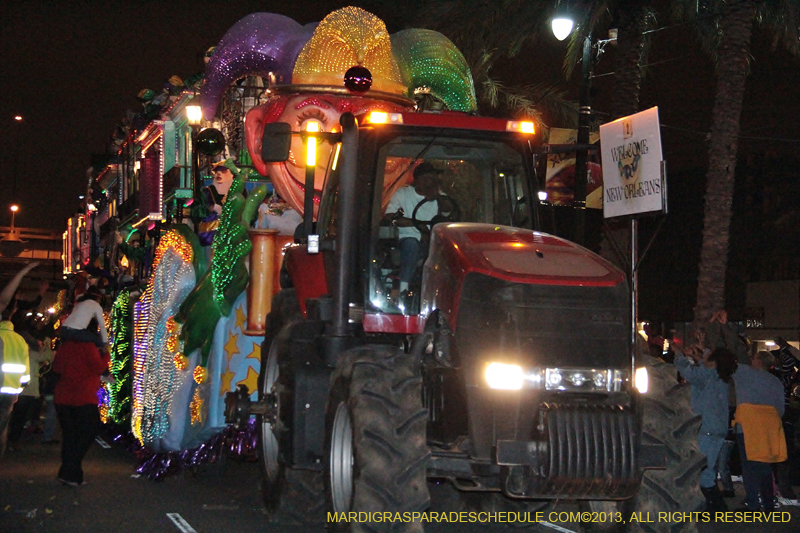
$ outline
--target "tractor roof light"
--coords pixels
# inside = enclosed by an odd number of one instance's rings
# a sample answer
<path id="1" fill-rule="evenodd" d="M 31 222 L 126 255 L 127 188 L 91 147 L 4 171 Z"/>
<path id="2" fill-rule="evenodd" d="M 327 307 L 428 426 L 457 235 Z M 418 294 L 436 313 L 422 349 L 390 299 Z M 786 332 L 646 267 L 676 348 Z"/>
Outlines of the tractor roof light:
<path id="1" fill-rule="evenodd" d="M 379 111 L 372 111 L 367 116 L 366 123 L 373 124 L 403 124 L 403 117 L 401 113 L 390 113 Z"/>
<path id="2" fill-rule="evenodd" d="M 535 127 L 533 122 L 529 121 L 508 121 L 507 124 L 506 130 L 516 132 L 527 134 L 535 134 Z"/>

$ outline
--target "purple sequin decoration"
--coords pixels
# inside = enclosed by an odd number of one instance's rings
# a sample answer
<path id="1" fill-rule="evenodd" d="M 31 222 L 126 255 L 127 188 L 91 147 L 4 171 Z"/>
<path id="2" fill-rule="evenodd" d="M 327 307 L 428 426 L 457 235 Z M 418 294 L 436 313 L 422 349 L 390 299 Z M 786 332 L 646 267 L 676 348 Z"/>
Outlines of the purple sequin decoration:
<path id="1" fill-rule="evenodd" d="M 177 474 L 187 469 L 205 464 L 218 462 L 223 454 L 229 457 L 236 457 L 242 460 L 253 461 L 258 460 L 258 436 L 255 419 L 251 419 L 245 429 L 238 431 L 229 426 L 214 436 L 205 443 L 193 449 L 176 452 L 165 452 L 157 453 L 141 445 L 137 439 L 130 432 L 118 433 L 113 440 L 119 442 L 135 455 L 139 462 L 136 472 L 154 481 L 159 481 L 169 476 Z"/>
<path id="2" fill-rule="evenodd" d="M 206 68 L 205 77 L 201 90 L 201 104 L 203 115 L 207 120 L 214 117 L 221 97 L 230 85 L 238 79 L 247 75 L 259 75 L 267 78 L 271 72 L 279 84 L 290 84 L 295 61 L 302 48 L 311 37 L 317 24 L 313 23 L 303 26 L 287 16 L 271 13 L 253 13 L 241 19 L 225 33 L 215 50 Z"/>

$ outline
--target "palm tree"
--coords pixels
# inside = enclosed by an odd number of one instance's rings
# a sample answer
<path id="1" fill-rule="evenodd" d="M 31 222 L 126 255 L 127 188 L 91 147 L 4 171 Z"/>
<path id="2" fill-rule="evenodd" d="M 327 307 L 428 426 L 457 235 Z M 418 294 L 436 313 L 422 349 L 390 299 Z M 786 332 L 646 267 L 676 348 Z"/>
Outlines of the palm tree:
<path id="1" fill-rule="evenodd" d="M 464 55 L 471 69 L 480 108 L 485 114 L 498 113 L 523 115 L 546 127 L 544 115 L 548 114 L 550 123 L 573 127 L 577 124 L 578 108 L 574 102 L 567 101 L 565 92 L 551 84 L 543 83 L 531 83 L 524 85 L 510 85 L 498 79 L 492 71 L 500 60 L 513 58 L 545 32 L 549 32 L 548 22 L 554 6 L 549 2 L 531 2 L 523 0 L 505 0 L 488 2 L 484 0 L 429 0 L 424 2 L 413 23 L 439 31 L 452 40 Z"/>
<path id="2" fill-rule="evenodd" d="M 796 55 L 800 50 L 798 39 L 798 21 L 800 17 L 800 5 L 795 1 L 769 0 L 710 0 L 704 3 L 686 2 L 690 8 L 683 12 L 698 19 L 704 48 L 712 50 L 716 60 L 717 82 L 709 148 L 709 159 L 706 182 L 704 223 L 696 302 L 694 310 L 694 323 L 704 324 L 716 310 L 723 309 L 725 305 L 725 285 L 727 266 L 740 119 L 750 56 L 750 42 L 754 24 L 758 24 L 772 32 L 775 44 L 783 43 L 790 52 Z"/>
<path id="3" fill-rule="evenodd" d="M 423 24 L 443 32 L 459 46 L 471 67 L 479 101 L 485 108 L 522 113 L 541 122 L 542 111 L 548 111 L 553 125 L 572 127 L 577 125 L 577 106 L 565 104 L 563 93 L 545 84 L 511 88 L 494 78 L 491 71 L 499 60 L 513 57 L 544 33 L 549 33 L 549 24 L 556 2 L 531 2 L 523 0 L 505 0 L 494 2 L 475 0 L 435 1 L 423 6 L 420 18 Z M 585 38 L 613 26 L 617 26 L 618 34 L 611 119 L 639 112 L 639 96 L 648 41 L 646 31 L 656 22 L 650 0 L 602 0 L 578 4 L 577 27 L 571 38 L 563 64 L 564 75 L 570 79 L 581 60 Z M 601 252 L 606 258 L 626 269 L 627 256 L 625 252 L 630 246 L 630 233 L 627 224 L 611 221 L 605 228 Z"/>

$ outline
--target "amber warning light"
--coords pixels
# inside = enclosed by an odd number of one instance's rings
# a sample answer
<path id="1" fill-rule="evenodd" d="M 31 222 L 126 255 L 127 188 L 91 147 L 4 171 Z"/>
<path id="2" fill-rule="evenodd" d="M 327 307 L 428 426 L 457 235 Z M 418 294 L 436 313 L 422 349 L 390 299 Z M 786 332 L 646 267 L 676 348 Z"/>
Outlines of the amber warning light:
<path id="1" fill-rule="evenodd" d="M 403 124 L 403 118 L 401 113 L 390 113 L 378 111 L 374 111 L 369 114 L 367 118 L 367 122 L 371 124 Z"/>
<path id="2" fill-rule="evenodd" d="M 508 131 L 513 131 L 528 134 L 534 134 L 535 130 L 534 123 L 529 121 L 508 121 L 506 129 Z"/>

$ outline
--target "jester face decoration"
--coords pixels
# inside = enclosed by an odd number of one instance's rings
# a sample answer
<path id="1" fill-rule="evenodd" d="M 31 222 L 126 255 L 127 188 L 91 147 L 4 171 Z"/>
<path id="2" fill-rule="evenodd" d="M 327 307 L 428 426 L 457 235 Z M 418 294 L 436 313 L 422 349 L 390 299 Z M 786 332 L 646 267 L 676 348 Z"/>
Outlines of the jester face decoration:
<path id="1" fill-rule="evenodd" d="M 374 110 L 393 112 L 404 110 L 403 106 L 368 98 L 340 96 L 334 94 L 300 93 L 275 98 L 267 104 L 252 109 L 247 115 L 245 129 L 247 145 L 256 169 L 260 174 L 270 178 L 279 196 L 302 214 L 303 208 L 305 185 L 305 165 L 306 147 L 299 135 L 293 136 L 288 161 L 280 163 L 264 163 L 261 157 L 261 146 L 264 124 L 271 122 L 284 122 L 289 123 L 293 131 L 308 131 L 309 122 L 315 122 L 319 132 L 336 132 L 339 128 L 339 118 L 343 112 L 350 112 L 357 115 Z M 325 175 L 333 154 L 333 145 L 323 142 L 317 149 L 314 195 L 315 218 L 321 195 Z"/>
<path id="2" fill-rule="evenodd" d="M 267 13 L 257 13 L 244 18 L 226 33 L 209 62 L 202 97 L 204 117 L 210 118 L 215 114 L 220 97 L 233 81 L 247 75 L 260 75 L 270 80 L 270 98 L 268 102 L 249 111 L 245 121 L 247 147 L 257 171 L 272 181 L 278 194 L 301 214 L 303 209 L 306 149 L 300 136 L 293 136 L 289 160 L 282 163 L 264 163 L 261 157 L 261 144 L 264 124 L 271 122 L 287 122 L 293 131 L 307 130 L 310 122 L 324 132 L 337 132 L 340 114 L 348 112 L 358 115 L 374 110 L 393 112 L 414 110 L 414 94 L 422 92 L 434 95 L 451 110 L 472 111 L 477 108 L 470 71 L 462 55 L 445 36 L 429 30 L 405 30 L 389 37 L 383 21 L 360 8 L 347 7 L 333 12 L 317 25 L 302 26 L 284 16 Z M 315 182 L 315 214 L 333 146 L 323 142 L 317 152 Z M 403 185 L 389 176 L 387 188 L 393 189 Z M 404 165 L 398 160 L 396 175 L 401 176 Z"/>

